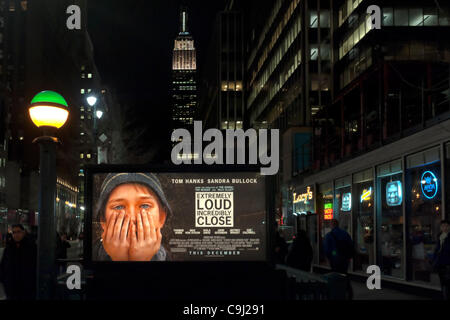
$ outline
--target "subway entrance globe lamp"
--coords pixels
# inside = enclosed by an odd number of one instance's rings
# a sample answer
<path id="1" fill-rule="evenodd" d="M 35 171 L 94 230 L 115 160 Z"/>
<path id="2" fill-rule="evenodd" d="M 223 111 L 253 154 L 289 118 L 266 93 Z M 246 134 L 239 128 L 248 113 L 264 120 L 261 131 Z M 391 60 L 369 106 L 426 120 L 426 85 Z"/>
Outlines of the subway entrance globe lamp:
<path id="1" fill-rule="evenodd" d="M 58 129 L 63 126 L 66 122 L 68 118 L 69 112 L 68 105 L 65 99 L 59 94 L 55 92 L 51 91 L 44 91 L 37 94 L 32 100 L 29 108 L 29 112 L 31 119 L 36 126 L 44 129 L 49 128 L 53 128 Z"/>
<path id="2" fill-rule="evenodd" d="M 37 281 L 36 284 L 37 299 L 42 300 L 51 300 L 54 296 L 54 285 L 56 277 L 56 262 L 55 258 L 56 244 L 55 238 L 56 234 L 55 219 L 56 185 L 56 148 L 59 141 L 55 136 L 56 130 L 62 127 L 67 121 L 69 114 L 69 109 L 66 100 L 59 94 L 53 91 L 42 91 L 35 96 L 32 100 L 29 107 L 29 114 L 32 121 L 35 125 L 43 131 L 43 135 L 33 140 L 33 143 L 38 143 L 40 148 L 40 166 L 39 177 L 40 181 L 39 200 L 38 233 Z"/>

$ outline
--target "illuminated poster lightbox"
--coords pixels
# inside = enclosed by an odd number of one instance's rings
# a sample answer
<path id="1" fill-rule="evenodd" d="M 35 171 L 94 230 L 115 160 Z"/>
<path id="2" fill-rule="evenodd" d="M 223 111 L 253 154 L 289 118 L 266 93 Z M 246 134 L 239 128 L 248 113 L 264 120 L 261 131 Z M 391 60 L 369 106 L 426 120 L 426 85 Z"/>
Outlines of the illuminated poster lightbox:
<path id="1" fill-rule="evenodd" d="M 397 206 L 402 204 L 402 183 L 399 181 L 392 181 L 387 183 L 386 188 L 386 202 L 388 206 Z"/>
<path id="2" fill-rule="evenodd" d="M 93 173 L 92 178 L 92 261 L 266 261 L 266 210 L 265 177 L 258 172 L 182 173 L 121 172 L 123 173 Z"/>

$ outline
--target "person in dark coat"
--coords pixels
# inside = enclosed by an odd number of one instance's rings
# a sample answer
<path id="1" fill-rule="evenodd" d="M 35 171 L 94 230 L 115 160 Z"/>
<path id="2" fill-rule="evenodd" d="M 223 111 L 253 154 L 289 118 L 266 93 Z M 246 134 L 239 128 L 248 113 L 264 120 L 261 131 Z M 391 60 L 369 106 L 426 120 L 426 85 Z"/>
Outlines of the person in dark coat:
<path id="1" fill-rule="evenodd" d="M 441 228 L 441 233 L 439 234 L 437 244 L 434 253 L 433 264 L 439 275 L 444 300 L 450 300 L 449 292 L 450 288 L 450 239 L 449 235 L 450 225 L 450 221 L 446 220 L 442 220 L 440 228 Z"/>
<path id="2" fill-rule="evenodd" d="M 331 222 L 332 226 L 332 230 L 326 234 L 324 241 L 324 251 L 327 258 L 330 264 L 332 271 L 347 274 L 349 264 L 351 258 L 353 254 L 354 246 L 353 241 L 348 233 L 344 230 L 339 227 L 339 223 L 335 218 Z"/>
<path id="3" fill-rule="evenodd" d="M 275 258 L 275 263 L 278 264 L 285 264 L 286 254 L 287 256 L 288 250 L 288 245 L 285 239 L 281 236 L 279 231 L 277 229 L 275 232 L 275 250 L 274 254 Z M 278 226 L 275 222 L 275 228 L 279 227 Z"/>
<path id="4" fill-rule="evenodd" d="M 6 296 L 8 300 L 34 300 L 36 296 L 36 279 L 37 247 L 35 243 L 30 236 L 27 235 L 23 225 L 17 224 L 12 226 L 13 237 L 13 241 L 8 244 L 4 251 L 2 261 L 0 267 L 0 279 L 3 283 Z"/>
<path id="5" fill-rule="evenodd" d="M 305 230 L 300 230 L 294 240 L 287 256 L 286 263 L 288 266 L 309 272 L 311 269 L 311 265 L 313 258 L 313 250 Z"/>
<path id="6" fill-rule="evenodd" d="M 335 272 L 347 275 L 350 261 L 354 254 L 354 245 L 353 241 L 348 233 L 344 229 L 339 228 L 339 224 L 338 220 L 334 219 L 331 221 L 332 229 L 330 232 L 326 234 L 324 241 L 324 251 L 327 258 L 329 262 L 332 272 Z M 347 291 L 349 299 L 353 299 L 353 290 L 349 279 L 347 276 Z"/>

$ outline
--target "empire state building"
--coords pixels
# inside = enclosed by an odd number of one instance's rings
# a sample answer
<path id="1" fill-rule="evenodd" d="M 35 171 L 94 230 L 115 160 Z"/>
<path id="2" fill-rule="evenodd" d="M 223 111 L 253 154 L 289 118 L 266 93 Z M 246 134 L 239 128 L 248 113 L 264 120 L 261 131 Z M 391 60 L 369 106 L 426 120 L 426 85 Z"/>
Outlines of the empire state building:
<path id="1" fill-rule="evenodd" d="M 188 128 L 193 124 L 194 116 L 197 105 L 196 67 L 196 52 L 193 38 L 188 30 L 188 14 L 186 9 L 182 8 L 180 12 L 180 31 L 174 43 L 172 70 L 172 99 L 173 103 L 172 110 L 172 118 L 176 126 Z"/>

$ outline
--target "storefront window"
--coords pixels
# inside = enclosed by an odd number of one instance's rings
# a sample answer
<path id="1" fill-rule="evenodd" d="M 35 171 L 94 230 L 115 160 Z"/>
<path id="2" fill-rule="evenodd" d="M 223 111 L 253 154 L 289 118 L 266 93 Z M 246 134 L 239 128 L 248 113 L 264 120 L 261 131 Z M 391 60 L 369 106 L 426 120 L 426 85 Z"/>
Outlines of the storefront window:
<path id="1" fill-rule="evenodd" d="M 335 213 L 335 217 L 339 222 L 339 227 L 351 234 L 351 215 L 352 205 L 351 182 L 351 176 L 347 176 L 349 177 L 342 178 L 335 181 L 335 199 L 334 203 Z"/>
<path id="2" fill-rule="evenodd" d="M 356 243 L 356 255 L 354 259 L 354 271 L 366 271 L 368 266 L 375 264 L 374 249 L 374 197 L 373 174 L 372 168 L 353 175 L 353 193 L 352 195 L 354 221 L 355 225 L 354 230 L 354 239 Z"/>
<path id="3" fill-rule="evenodd" d="M 429 284 L 439 286 L 439 279 L 437 274 L 433 270 L 431 263 L 442 216 L 441 189 L 442 191 L 441 178 L 441 173 L 440 152 L 439 148 L 435 148 L 407 157 L 406 188 L 405 187 L 407 198 L 405 203 L 409 228 L 408 247 L 409 278 L 416 282 Z"/>
<path id="4" fill-rule="evenodd" d="M 404 242 L 403 229 L 403 183 L 402 164 L 400 159 L 377 167 L 377 206 L 378 210 L 377 217 L 377 247 L 378 255 L 377 264 L 379 265 L 383 275 L 391 276 L 399 278 L 404 278 L 404 261 L 403 246 Z"/>
<path id="5" fill-rule="evenodd" d="M 331 231 L 331 221 L 334 216 L 333 199 L 333 195 L 332 182 L 319 185 L 317 197 L 317 212 L 319 220 L 319 228 L 320 232 L 319 239 L 319 265 L 328 265 L 328 262 L 325 256 L 323 249 L 323 242 L 326 234 Z"/>
<path id="6" fill-rule="evenodd" d="M 446 201 L 447 213 L 445 218 L 448 219 L 450 219 L 450 207 L 449 209 L 450 203 L 450 143 L 447 143 L 445 148 L 446 150 L 446 168 L 445 172 L 446 178 L 446 186 L 445 190 L 446 194 Z"/>

